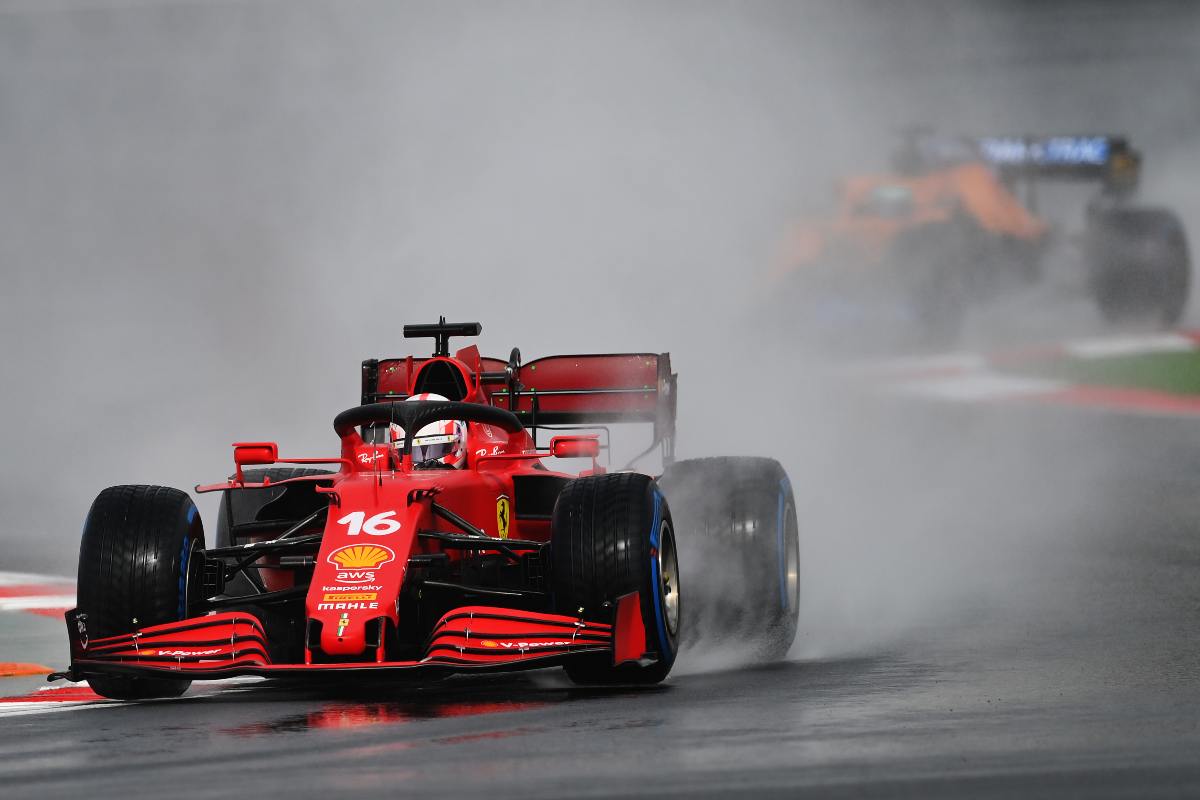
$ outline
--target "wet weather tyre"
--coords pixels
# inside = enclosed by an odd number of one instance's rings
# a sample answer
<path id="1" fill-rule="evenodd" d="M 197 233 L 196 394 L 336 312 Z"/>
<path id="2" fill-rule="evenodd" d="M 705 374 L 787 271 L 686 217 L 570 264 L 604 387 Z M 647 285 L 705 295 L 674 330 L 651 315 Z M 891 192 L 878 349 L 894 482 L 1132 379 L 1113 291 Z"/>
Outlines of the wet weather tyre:
<path id="1" fill-rule="evenodd" d="M 716 457 L 681 461 L 669 466 L 659 481 L 674 511 L 681 556 L 682 581 L 689 587 L 688 607 L 682 626 L 689 633 L 683 644 L 690 647 L 699 642 L 748 646 L 760 660 L 775 661 L 784 658 L 795 640 L 800 602 L 800 565 L 798 524 L 794 494 L 785 470 L 775 459 L 748 457 Z"/>
<path id="2" fill-rule="evenodd" d="M 110 487 L 102 491 L 93 503 L 86 518 L 81 543 L 77 587 L 79 612 L 85 614 L 89 639 L 95 640 L 181 619 L 187 615 L 187 566 L 192 551 L 205 545 L 202 524 L 195 505 L 187 494 L 174 488 L 135 485 Z M 102 696 L 126 700 L 177 697 L 189 687 L 190 679 L 152 678 L 111 675 L 88 675 L 89 685 Z"/>
<path id="3" fill-rule="evenodd" d="M 1092 291 L 1101 315 L 1110 323 L 1135 322 L 1152 322 L 1165 328 L 1175 327 L 1183 315 L 1191 281 L 1190 256 L 1184 228 L 1176 215 L 1165 208 L 1133 207 L 1115 207 L 1095 210 L 1089 215 L 1085 244 L 1085 252 L 1090 271 Z"/>
<path id="4" fill-rule="evenodd" d="M 665 498 L 653 479 L 641 474 L 623 473 L 577 478 L 566 485 L 558 497 L 552 514 L 551 585 L 558 613 L 611 623 L 617 599 L 638 591 L 649 656 L 642 662 L 613 666 L 611 656 L 580 657 L 564 665 L 570 680 L 580 684 L 657 684 L 666 678 L 676 658 L 682 615 L 682 609 L 673 523 Z"/>

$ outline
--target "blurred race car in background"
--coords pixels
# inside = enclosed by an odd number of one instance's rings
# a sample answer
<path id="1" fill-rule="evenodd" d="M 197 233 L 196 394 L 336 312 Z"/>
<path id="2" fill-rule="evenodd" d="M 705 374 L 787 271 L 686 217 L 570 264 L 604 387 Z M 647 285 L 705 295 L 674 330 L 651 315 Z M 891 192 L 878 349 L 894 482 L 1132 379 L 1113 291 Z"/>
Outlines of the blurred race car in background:
<path id="1" fill-rule="evenodd" d="M 1036 284 L 1045 277 L 1047 263 L 1057 256 L 1084 263 L 1083 276 L 1100 313 L 1108 322 L 1139 322 L 1172 327 L 1183 314 L 1190 281 L 1190 260 L 1184 227 L 1173 211 L 1136 202 L 1142 159 L 1125 138 L 1115 136 L 949 137 L 918 130 L 904 133 L 887 173 L 855 175 L 839 182 L 835 209 L 829 216 L 801 222 L 791 232 L 772 282 L 772 292 L 817 317 L 876 298 L 911 323 L 929 340 L 944 343 L 958 334 L 969 306 L 1009 289 Z M 1083 209 L 1082 230 L 1064 231 L 1061 223 L 1039 211 L 1039 184 L 1049 181 L 1099 183 Z"/>
<path id="2" fill-rule="evenodd" d="M 479 323 L 445 323 L 404 326 L 404 336 L 435 338 L 434 355 L 363 361 L 361 404 L 336 416 L 339 455 L 314 459 L 283 458 L 273 441 L 234 444 L 235 475 L 196 492 L 222 492 L 214 547 L 208 547 L 197 508 L 186 492 L 161 486 L 114 486 L 100 493 L 86 517 L 79 554 L 77 608 L 66 613 L 72 664 L 60 677 L 87 681 L 102 696 L 131 699 L 177 696 L 194 680 L 246 675 L 360 680 L 372 676 L 437 678 L 452 673 L 562 666 L 577 683 L 656 683 L 668 676 L 679 649 L 702 626 L 765 659 L 783 657 L 794 640 L 799 599 L 798 534 L 792 489 L 779 462 L 768 458 L 674 459 L 676 382 L 668 354 L 640 353 L 550 356 L 523 364 L 516 348 L 506 360 L 482 357 L 474 344 L 450 355 L 449 337 L 479 335 Z M 663 464 L 659 478 L 629 469 L 611 471 L 597 459 L 608 446 L 608 425 L 647 422 Z M 576 474 L 548 469 L 543 460 L 583 458 L 587 467 Z M 552 431 L 548 444 L 539 443 L 538 431 Z M 706 571 L 695 560 L 710 553 Z"/>

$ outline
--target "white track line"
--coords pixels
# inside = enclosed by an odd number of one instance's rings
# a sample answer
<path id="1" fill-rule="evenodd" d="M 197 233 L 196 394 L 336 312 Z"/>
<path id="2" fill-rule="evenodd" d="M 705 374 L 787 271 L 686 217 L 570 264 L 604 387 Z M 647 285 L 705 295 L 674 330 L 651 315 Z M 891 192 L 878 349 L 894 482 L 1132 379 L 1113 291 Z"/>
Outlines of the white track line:
<path id="1" fill-rule="evenodd" d="M 0 701 L 0 718 L 124 706 L 130 703 L 104 698 L 64 699 L 60 700 L 44 699 L 62 690 L 88 686 L 85 681 L 75 684 L 46 686 L 19 699 Z M 207 695 L 248 690 L 263 682 L 263 678 L 255 676 L 242 676 L 211 681 L 197 681 L 188 693 L 170 702 L 183 702 L 194 701 Z"/>
<path id="2" fill-rule="evenodd" d="M 1189 337 L 1177 334 L 1161 334 L 1097 338 L 1069 341 L 1063 344 L 1063 350 L 1069 356 L 1084 359 L 1089 359 L 1153 353 L 1184 352 L 1198 349 L 1197 341 Z"/>
<path id="3" fill-rule="evenodd" d="M 871 377 L 889 379 L 905 379 L 913 375 L 967 372 L 982 369 L 987 366 L 987 361 L 982 355 L 969 353 L 951 353 L 935 356 L 916 356 L 853 364 L 839 368 L 837 373 L 850 377 Z"/>
<path id="4" fill-rule="evenodd" d="M 71 579 L 59 576 L 51 576 L 14 572 L 0 572 L 0 612 L 38 611 L 52 609 L 68 609 L 75 606 L 76 600 L 74 583 Z M 21 594 L 9 594 L 5 592 L 6 588 L 12 591 L 11 587 L 20 587 Z"/>
<path id="5" fill-rule="evenodd" d="M 46 585 L 50 586 L 73 585 L 75 581 L 71 578 L 62 576 L 51 576 L 26 573 L 0 571 L 0 586 L 27 585 Z"/>
<path id="6" fill-rule="evenodd" d="M 1066 403 L 1071 392 L 1080 388 L 1066 381 L 1014 374 L 1008 371 L 1022 363 L 1052 362 L 1059 359 L 1089 360 L 1146 354 L 1190 352 L 1200 350 L 1200 331 L 1083 338 L 1068 341 L 1058 345 L 1031 349 L 1026 353 L 977 354 L 958 352 L 939 355 L 900 358 L 858 366 L 845 372 L 852 377 L 874 375 L 888 392 L 951 402 L 980 402 L 1014 400 L 1054 400 L 1056 395 Z M 1114 411 L 1163 414 L 1162 408 L 1113 401 L 1106 407 Z"/>
<path id="7" fill-rule="evenodd" d="M 73 593 L 64 595 L 41 595 L 18 597 L 0 597 L 0 611 L 16 611 L 40 609 L 69 609 L 75 607 L 76 597 Z"/>
<path id="8" fill-rule="evenodd" d="M 1018 377 L 980 370 L 964 374 L 913 381 L 897 385 L 894 390 L 902 393 L 953 401 L 963 401 L 998 400 L 1046 394 L 1066 389 L 1070 385 L 1060 381 Z"/>
<path id="9" fill-rule="evenodd" d="M 1131 334 L 1123 336 L 1093 337 L 1070 340 L 1054 346 L 1030 348 L 1029 353 L 1023 357 L 1012 358 L 1010 354 L 981 354 L 966 352 L 956 352 L 923 356 L 909 356 L 847 366 L 839 372 L 851 376 L 874 377 L 885 380 L 901 380 L 936 379 L 950 374 L 978 372 L 992 367 L 992 359 L 1003 355 L 1002 362 L 1009 366 L 1015 366 L 1023 362 L 1033 363 L 1051 361 L 1061 358 L 1096 359 L 1109 357 L 1145 354 L 1183 352 L 1200 350 L 1200 331 L 1191 331 L 1190 334 L 1178 333 Z"/>
<path id="10" fill-rule="evenodd" d="M 125 705 L 121 702 L 106 700 L 76 700 L 74 701 L 46 701 L 10 702 L 0 703 L 0 718 L 4 718 L 100 708 L 115 705 Z"/>

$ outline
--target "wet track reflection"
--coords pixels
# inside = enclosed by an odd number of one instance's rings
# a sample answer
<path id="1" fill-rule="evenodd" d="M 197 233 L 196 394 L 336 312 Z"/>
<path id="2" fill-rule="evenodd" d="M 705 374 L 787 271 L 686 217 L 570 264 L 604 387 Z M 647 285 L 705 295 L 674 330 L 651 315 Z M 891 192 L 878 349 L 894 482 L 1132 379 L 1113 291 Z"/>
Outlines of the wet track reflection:
<path id="1" fill-rule="evenodd" d="M 543 703 L 501 701 L 497 702 L 475 702 L 426 705 L 407 703 L 361 703 L 347 702 L 329 703 L 314 711 L 281 717 L 277 719 L 225 729 L 220 732 L 236 736 L 252 736 L 320 729 L 350 729 L 378 725 L 392 725 L 421 720 L 531 710 L 539 707 Z"/>

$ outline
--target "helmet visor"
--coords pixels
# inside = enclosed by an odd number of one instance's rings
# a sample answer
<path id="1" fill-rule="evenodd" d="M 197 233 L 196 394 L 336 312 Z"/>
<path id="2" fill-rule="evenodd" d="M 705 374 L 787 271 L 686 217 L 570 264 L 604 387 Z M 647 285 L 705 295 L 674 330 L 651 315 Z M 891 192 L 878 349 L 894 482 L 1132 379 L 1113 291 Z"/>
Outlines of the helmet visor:
<path id="1" fill-rule="evenodd" d="M 412 456 L 414 462 L 420 463 L 443 458 L 454 453 L 457 448 L 459 438 L 456 433 L 435 433 L 437 434 L 419 435 L 413 439 Z"/>

